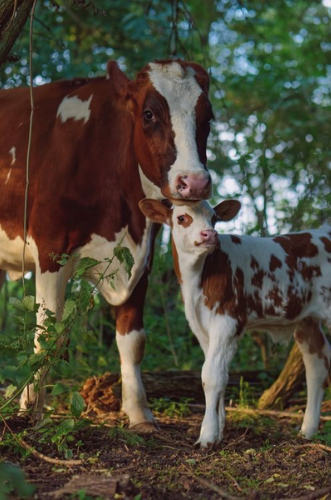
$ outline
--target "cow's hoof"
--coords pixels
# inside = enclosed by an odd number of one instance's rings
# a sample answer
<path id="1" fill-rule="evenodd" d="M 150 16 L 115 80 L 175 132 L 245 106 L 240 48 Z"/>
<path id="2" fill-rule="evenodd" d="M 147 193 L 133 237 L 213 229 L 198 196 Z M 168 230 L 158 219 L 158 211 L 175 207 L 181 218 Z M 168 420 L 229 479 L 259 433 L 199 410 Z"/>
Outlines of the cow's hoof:
<path id="1" fill-rule="evenodd" d="M 129 427 L 129 430 L 137 434 L 150 434 L 155 433 L 159 431 L 159 428 L 156 423 L 150 422 L 140 422 L 142 423 L 135 424 Z"/>

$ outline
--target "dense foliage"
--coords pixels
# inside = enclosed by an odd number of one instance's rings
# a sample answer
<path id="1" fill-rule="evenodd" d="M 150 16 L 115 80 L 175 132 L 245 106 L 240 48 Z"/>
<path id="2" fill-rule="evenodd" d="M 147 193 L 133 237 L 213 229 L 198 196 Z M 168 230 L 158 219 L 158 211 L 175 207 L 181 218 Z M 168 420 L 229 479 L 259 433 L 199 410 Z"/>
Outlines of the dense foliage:
<path id="1" fill-rule="evenodd" d="M 287 230 L 314 226 L 328 220 L 331 215 L 331 139 L 330 134 L 331 112 L 331 5 L 329 1 L 284 0 L 243 2 L 239 0 L 209 0 L 205 1 L 117 0 L 92 2 L 87 0 L 39 0 L 36 8 L 33 36 L 33 82 L 38 85 L 57 79 L 105 74 L 107 59 L 115 58 L 130 77 L 152 59 L 181 57 L 199 62 L 209 69 L 211 77 L 211 97 L 214 107 L 215 120 L 208 148 L 209 165 L 214 179 L 214 200 L 227 196 L 236 196 L 243 202 L 243 210 L 235 224 L 226 229 L 265 235 Z M 150 333 L 144 369 L 195 368 L 201 365 L 202 354 L 186 323 L 171 263 L 167 234 L 162 234 L 159 239 L 147 300 L 146 315 L 146 330 Z M 62 376 L 69 377 L 74 373 L 82 378 L 90 374 L 119 368 L 114 342 L 114 324 L 109 309 L 101 297 L 96 297 L 96 308 L 78 321 L 71 335 L 72 352 L 69 365 L 63 362 L 60 367 Z M 2 89 L 29 84 L 29 29 L 26 25 L 14 47 L 9 61 L 0 68 L 0 81 Z M 9 296 L 21 297 L 22 291 L 18 283 L 7 283 L 1 293 L 0 314 L 0 329 L 8 335 L 17 330 L 13 321 L 15 313 L 7 301 Z M 261 365 L 258 347 L 246 339 L 233 365 L 245 369 Z M 29 293 L 33 294 L 33 280 L 28 280 Z M 15 377 L 7 371 L 4 379 L 12 381 Z M 7 360 L 0 358 L 2 369 Z"/>

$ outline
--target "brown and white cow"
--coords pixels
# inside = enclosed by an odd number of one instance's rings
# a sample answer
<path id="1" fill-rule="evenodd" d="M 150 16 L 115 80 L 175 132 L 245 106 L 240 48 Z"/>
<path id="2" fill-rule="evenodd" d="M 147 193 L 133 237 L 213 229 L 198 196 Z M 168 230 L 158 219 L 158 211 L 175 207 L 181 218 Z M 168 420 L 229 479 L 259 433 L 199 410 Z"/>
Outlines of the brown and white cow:
<path id="1" fill-rule="evenodd" d="M 206 144 L 212 112 L 207 95 L 209 81 L 207 72 L 198 64 L 179 61 L 160 61 L 148 64 L 137 76 L 136 80 L 130 81 L 114 62 L 108 62 L 107 77 L 54 82 L 34 89 L 35 106 L 31 147 L 30 180 L 28 193 L 27 240 L 25 269 L 36 272 L 36 300 L 40 305 L 37 321 L 42 324 L 45 307 L 60 316 L 63 305 L 66 285 L 74 270 L 75 258 L 62 268 L 52 259 L 51 254 L 76 254 L 80 257 L 93 257 L 101 261 L 112 256 L 114 247 L 120 241 L 131 250 L 135 262 L 131 279 L 122 268 L 116 278 L 114 290 L 104 282 L 99 285 L 100 291 L 110 304 L 116 306 L 117 345 L 120 353 L 123 385 L 123 408 L 129 417 L 131 426 L 153 426 L 154 420 L 148 407 L 140 373 L 145 341 L 142 315 L 156 227 L 139 211 L 138 201 L 145 196 L 153 198 L 196 199 L 208 198 L 211 190 L 210 176 L 206 168 Z M 22 268 L 25 175 L 30 115 L 29 91 L 26 87 L 0 92 L 0 270 L 18 273 Z M 21 407 L 26 408 L 28 394 L 35 397 L 31 386 L 21 397 Z M 100 273 L 106 265 L 99 265 Z M 36 352 L 40 348 L 36 339 Z"/>
<path id="2" fill-rule="evenodd" d="M 156 200 L 141 200 L 140 206 L 144 214 L 155 222 L 168 224 L 172 227 L 173 253 L 175 268 L 181 287 L 187 319 L 205 354 L 202 376 L 206 402 L 206 410 L 199 439 L 196 444 L 204 447 L 221 441 L 225 421 L 224 394 L 228 379 L 229 365 L 237 347 L 238 340 L 246 329 L 269 331 L 276 341 L 287 340 L 293 334 L 303 355 L 306 372 L 308 399 L 301 431 L 303 436 L 310 438 L 318 429 L 321 404 L 330 363 L 331 348 L 321 329 L 321 320 L 331 324 L 331 226 L 325 226 L 320 229 L 267 238 L 218 234 L 213 227 L 217 221 L 232 219 L 240 209 L 240 203 L 233 200 L 222 202 L 213 209 L 208 202 L 201 202 L 188 206 L 174 206 L 172 211 Z"/>

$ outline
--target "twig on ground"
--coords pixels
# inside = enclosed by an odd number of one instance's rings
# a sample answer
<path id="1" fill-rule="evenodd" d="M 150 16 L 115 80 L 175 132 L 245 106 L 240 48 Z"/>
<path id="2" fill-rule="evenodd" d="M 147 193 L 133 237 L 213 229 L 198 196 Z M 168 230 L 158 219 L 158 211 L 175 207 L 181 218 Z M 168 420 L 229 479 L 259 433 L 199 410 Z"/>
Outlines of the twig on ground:
<path id="1" fill-rule="evenodd" d="M 331 493 L 331 486 L 315 491 L 314 491 L 306 495 L 300 496 L 301 497 L 285 498 L 279 500 L 315 500 L 324 498 L 329 493 Z"/>
<path id="2" fill-rule="evenodd" d="M 198 482 L 204 486 L 214 491 L 219 494 L 222 498 L 229 500 L 243 500 L 243 497 L 239 497 L 228 492 L 224 490 L 217 485 L 201 477 L 196 475 L 189 469 L 185 466 L 184 467 L 188 474 Z"/>
<path id="3" fill-rule="evenodd" d="M 319 448 L 325 451 L 331 452 L 331 447 L 328 446 L 323 444 L 317 443 L 307 443 L 305 444 L 304 444 L 296 446 L 296 448 L 308 447 L 315 448 Z"/>
<path id="4" fill-rule="evenodd" d="M 219 494 L 222 498 L 224 498 L 228 500 L 243 500 L 243 497 L 240 497 L 232 494 L 226 491 L 215 484 L 205 479 L 195 475 L 191 473 L 192 477 L 196 480 L 202 485 L 214 491 Z"/>
<path id="5" fill-rule="evenodd" d="M 284 417 L 289 418 L 303 419 L 304 415 L 303 413 L 301 414 L 294 413 L 290 412 L 279 411 L 273 410 L 265 410 L 251 409 L 231 407 L 227 407 L 225 408 L 227 412 L 239 412 L 253 415 L 257 415 L 274 416 L 280 418 Z M 329 421 L 331 420 L 331 416 L 321 416 L 320 419 L 322 421 Z"/>
<path id="6" fill-rule="evenodd" d="M 55 459 L 47 456 L 39 452 L 23 440 L 18 438 L 14 433 L 2 415 L 1 413 L 0 416 L 3 422 L 5 427 L 10 433 L 15 440 L 20 446 L 28 451 L 33 455 L 38 458 L 52 464 L 60 465 L 73 466 L 82 465 L 84 461 L 80 460 L 67 460 Z"/>

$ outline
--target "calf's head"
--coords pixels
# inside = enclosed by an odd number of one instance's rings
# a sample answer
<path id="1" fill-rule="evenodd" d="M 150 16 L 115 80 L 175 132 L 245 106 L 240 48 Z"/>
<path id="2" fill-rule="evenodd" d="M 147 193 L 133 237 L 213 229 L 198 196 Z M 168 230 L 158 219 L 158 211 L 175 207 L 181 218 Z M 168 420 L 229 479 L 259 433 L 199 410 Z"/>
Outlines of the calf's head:
<path id="1" fill-rule="evenodd" d="M 131 81 L 121 72 L 114 62 L 108 63 L 108 76 L 132 114 L 134 123 L 134 145 L 135 155 L 141 169 L 144 183 L 149 183 L 149 191 L 158 198 L 197 200 L 209 198 L 211 193 L 211 178 L 206 166 L 206 144 L 210 129 L 209 123 L 213 116 L 208 96 L 209 79 L 206 71 L 199 64 L 176 61 L 160 61 L 149 64 L 139 72 L 135 80 Z M 154 186 L 159 189 L 153 191 Z"/>
<path id="2" fill-rule="evenodd" d="M 159 201 L 150 199 L 144 199 L 139 202 L 140 208 L 146 217 L 157 223 L 164 223 L 170 225 L 172 232 L 172 236 L 178 253 L 183 254 L 185 253 L 198 256 L 213 252 L 219 244 L 218 234 L 214 227 L 217 221 L 229 221 L 233 219 L 239 211 L 241 206 L 240 202 L 233 200 L 227 200 L 222 202 L 213 208 L 208 202 L 204 201 L 199 202 L 188 205 L 176 205 L 171 209 L 168 208 Z"/>

